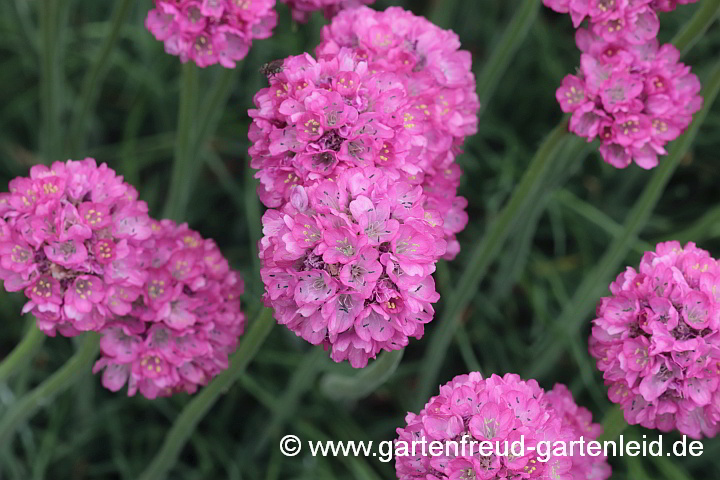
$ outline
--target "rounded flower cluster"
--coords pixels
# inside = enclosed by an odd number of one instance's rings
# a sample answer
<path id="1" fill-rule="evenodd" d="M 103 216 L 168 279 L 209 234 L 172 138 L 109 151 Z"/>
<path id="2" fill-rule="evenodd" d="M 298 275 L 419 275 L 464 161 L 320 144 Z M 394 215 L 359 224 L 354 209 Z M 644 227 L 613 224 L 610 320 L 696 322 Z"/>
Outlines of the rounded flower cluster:
<path id="1" fill-rule="evenodd" d="M 277 22 L 277 15 L 274 9 L 276 0 L 155 0 L 155 8 L 149 12 L 145 23 L 146 27 L 158 40 L 163 41 L 168 54 L 179 56 L 183 63 L 192 60 L 201 68 L 218 63 L 227 68 L 234 68 L 237 61 L 242 60 L 247 55 L 253 39 L 264 39 L 270 37 Z"/>
<path id="2" fill-rule="evenodd" d="M 268 210 L 263 217 L 264 235 L 259 246 L 263 267 L 261 274 L 266 287 L 265 304 L 274 309 L 278 321 L 312 344 L 322 344 L 331 351 L 331 358 L 338 362 L 347 360 L 356 368 L 363 367 L 382 350 L 390 351 L 405 348 L 410 337 L 421 338 L 425 324 L 433 319 L 433 305 L 439 298 L 432 275 L 437 259 L 444 254 L 446 246 L 438 212 L 425 210 L 422 188 L 404 181 L 386 170 L 373 167 L 344 169 L 335 180 L 322 180 L 307 188 L 299 185 L 292 189 L 292 199 L 280 210 Z"/>
<path id="3" fill-rule="evenodd" d="M 257 191 L 261 200 L 267 207 L 278 207 L 289 201 L 293 186 L 306 185 L 337 177 L 342 171 L 355 167 L 377 166 L 397 176 L 402 176 L 416 184 L 421 184 L 424 170 L 429 166 L 420 122 L 402 80 L 393 73 L 369 71 L 367 62 L 360 60 L 350 49 L 344 49 L 335 58 L 317 61 L 308 54 L 286 58 L 277 73 L 269 75 L 270 86 L 259 91 L 253 99 L 257 108 L 249 111 L 253 121 L 249 130 L 251 166 L 259 170 L 256 176 L 262 182 Z"/>
<path id="4" fill-rule="evenodd" d="M 311 14 L 316 11 L 323 11 L 327 19 L 331 18 L 339 12 L 344 9 L 354 8 L 361 5 L 368 5 L 374 3 L 376 0 L 280 0 L 289 6 L 294 20 L 303 23 L 307 22 Z"/>
<path id="5" fill-rule="evenodd" d="M 455 162 L 465 138 L 477 132 L 479 104 L 470 52 L 462 50 L 459 38 L 453 31 L 441 29 L 424 18 L 398 7 L 391 7 L 381 12 L 365 7 L 341 11 L 321 32 L 321 42 L 316 51 L 318 58 L 334 58 L 342 48 L 352 48 L 360 58 L 366 61 L 371 72 L 393 72 L 404 83 L 414 121 L 422 124 L 419 132 L 424 138 L 422 155 L 429 158 L 423 165 L 425 176 L 422 184 L 432 208 L 438 210 L 445 219 L 448 250 L 445 259 L 453 259 L 461 248 L 454 236 L 467 225 L 466 200 L 456 195 L 462 172 Z M 419 155 L 414 147 L 412 156 Z"/>
<path id="6" fill-rule="evenodd" d="M 697 0 L 542 0 L 546 6 L 560 13 L 569 13 L 576 28 L 587 18 L 592 31 L 609 42 L 626 41 L 632 44 L 643 44 L 657 35 L 660 23 L 656 11 L 670 11 L 675 9 L 678 4 L 688 4 L 697 2 Z"/>
<path id="7" fill-rule="evenodd" d="M 464 210 L 468 202 L 455 195 L 462 170 L 452 162 L 439 165 L 437 147 L 428 136 L 429 124 L 400 74 L 370 69 L 368 63 L 351 50 L 343 48 L 336 56 L 316 60 L 308 54 L 288 58 L 269 75 L 270 87 L 261 90 L 254 98 L 257 109 L 248 111 L 253 120 L 249 134 L 252 145 L 249 151 L 252 158 L 251 166 L 259 170 L 256 176 L 261 182 L 258 191 L 261 201 L 268 207 L 279 207 L 289 201 L 292 188 L 297 185 L 307 186 L 325 179 L 333 179 L 349 168 L 375 166 L 383 169 L 387 174 L 424 187 L 427 193 L 427 208 L 439 211 L 443 219 L 443 227 L 454 257 L 460 246 L 453 235 L 463 230 L 468 220 Z M 444 144 L 446 158 L 453 158 L 451 140 Z"/>
<path id="8" fill-rule="evenodd" d="M 680 52 L 668 43 L 659 48 L 656 40 L 639 47 L 609 43 L 585 30 L 578 30 L 578 44 L 583 52 L 578 75 L 567 75 L 556 94 L 563 111 L 571 113 L 570 131 L 591 141 L 598 137 L 601 141 L 600 152 L 606 162 L 618 168 L 626 168 L 633 161 L 642 168 L 649 169 L 658 165 L 658 155 L 666 155 L 665 145 L 679 136 L 691 123 L 693 113 L 702 108 L 703 100 L 698 94 L 701 89 L 700 82 L 680 60 Z"/>
<path id="9" fill-rule="evenodd" d="M 85 331 L 100 331 L 102 356 L 95 369 L 106 368 L 102 382 L 108 389 L 117 390 L 129 379 L 130 395 L 138 389 L 149 398 L 182 390 L 191 392 L 227 366 L 227 356 L 243 332 L 244 320 L 238 297 L 243 291 L 242 278 L 231 270 L 214 242 L 170 221 L 157 222 L 149 219 L 147 205 L 138 199 L 137 191 L 104 164 L 98 166 L 92 158 L 81 161 L 56 162 L 50 167 L 39 165 L 31 168 L 30 178 L 16 178 L 10 182 L 9 193 L 0 194 L 0 275 L 7 291 L 23 290 L 28 300 L 22 312 L 36 316 L 38 328 L 49 335 L 75 336 Z"/>
<path id="10" fill-rule="evenodd" d="M 559 1 L 545 0 L 545 4 L 559 11 L 570 11 L 577 27 L 587 15 L 590 19 L 589 29 L 580 28 L 577 32 L 575 41 L 582 52 L 581 65 L 576 75 L 567 75 L 555 95 L 563 111 L 571 114 L 570 131 L 591 141 L 597 138 L 601 141 L 600 153 L 606 162 L 618 168 L 624 168 L 634 162 L 646 170 L 658 165 L 658 156 L 667 154 L 665 145 L 679 136 L 691 123 L 693 114 L 702 107 L 701 85 L 689 67 L 680 62 L 680 52 L 670 44 L 659 45 L 656 37 L 659 26 L 655 9 L 671 9 L 678 2 L 665 2 L 614 0 L 586 1 Z"/>
<path id="11" fill-rule="evenodd" d="M 439 258 L 453 259 L 460 247 L 455 237 L 467 225 L 466 200 L 456 195 L 462 171 L 454 161 L 465 136 L 476 132 L 478 103 L 469 52 L 460 51 L 457 36 L 396 7 L 379 14 L 363 6 L 340 12 L 323 31 L 323 40 L 317 51 L 317 60 L 307 53 L 264 65 L 270 86 L 256 93 L 249 134 L 251 163 L 260 182 L 257 195 L 270 209 L 263 219 L 265 235 L 260 244 L 266 305 L 274 307 L 277 320 L 313 344 L 324 344 L 335 361 L 349 360 L 354 367 L 362 367 L 381 350 L 397 350 L 407 345 L 409 337 L 422 337 L 424 324 L 433 319 L 432 304 L 439 298 L 431 275 Z"/>
<path id="12" fill-rule="evenodd" d="M 658 244 L 654 252 L 646 252 L 637 270 L 629 267 L 610 285 L 611 297 L 603 298 L 599 303 L 590 341 L 590 352 L 597 361 L 597 367 L 603 372 L 611 401 L 620 404 L 629 423 L 667 431 L 675 429 L 694 438 L 715 436 L 720 429 L 720 371 L 718 367 L 720 352 L 720 266 L 707 252 L 690 243 L 683 248 L 677 241 Z"/>
<path id="13" fill-rule="evenodd" d="M 518 375 L 492 376 L 484 380 L 480 373 L 474 372 L 467 375 L 460 375 L 440 388 L 439 395 L 431 398 L 419 414 L 409 413 L 406 417 L 407 427 L 397 429 L 398 441 L 410 446 L 414 442 L 456 442 L 439 456 L 405 455 L 396 455 L 396 475 L 401 480 L 422 479 L 452 480 L 471 479 L 563 479 L 604 480 L 610 477 L 611 470 L 605 458 L 586 455 L 577 448 L 563 457 L 553 450 L 546 457 L 531 449 L 544 442 L 569 444 L 584 437 L 586 443 L 596 439 L 602 432 L 602 426 L 592 423 L 592 417 L 589 411 L 576 405 L 568 389 L 560 384 L 546 394 L 535 380 L 523 381 Z M 470 447 L 462 448 L 463 438 L 467 446 L 472 442 L 490 442 L 499 449 L 489 456 L 484 456 L 476 445 L 474 452 Z M 509 455 L 512 442 L 519 442 L 524 438 L 525 456 Z M 396 450 L 402 451 L 399 443 Z"/>

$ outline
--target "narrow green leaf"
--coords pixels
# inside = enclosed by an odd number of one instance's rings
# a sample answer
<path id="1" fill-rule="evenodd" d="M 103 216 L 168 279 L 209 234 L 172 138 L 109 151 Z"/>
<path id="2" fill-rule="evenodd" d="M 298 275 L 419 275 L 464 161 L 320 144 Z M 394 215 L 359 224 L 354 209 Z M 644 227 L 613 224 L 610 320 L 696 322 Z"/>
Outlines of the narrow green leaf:
<path id="1" fill-rule="evenodd" d="M 51 163 L 61 152 L 61 139 L 64 124 L 61 120 L 62 73 L 60 64 L 61 54 L 61 27 L 65 18 L 63 11 L 68 2 L 55 0 L 42 0 L 38 5 L 41 37 L 40 62 L 40 98 L 42 125 L 40 141 L 42 155 L 44 163 Z"/>
<path id="2" fill-rule="evenodd" d="M 602 421 L 602 425 L 604 430 L 602 435 L 597 440 L 602 443 L 606 441 L 616 441 L 619 437 L 629 426 L 624 417 L 624 412 L 619 405 L 614 405 L 611 409 L 606 412 Z"/>
<path id="3" fill-rule="evenodd" d="M 651 477 L 643 466 L 642 457 L 637 457 L 623 456 L 624 459 L 628 467 L 629 479 L 636 480 L 656 480 Z"/>
<path id="4" fill-rule="evenodd" d="M 0 420 L 0 445 L 6 445 L 10 440 L 12 435 L 19 426 L 26 421 L 40 409 L 51 404 L 55 397 L 82 379 L 84 375 L 89 375 L 99 349 L 99 336 L 88 332 L 79 350 L 59 370 L 38 386 L 11 405 Z"/>
<path id="5" fill-rule="evenodd" d="M 127 17 L 131 7 L 135 4 L 135 0 L 117 0 L 110 22 L 111 27 L 100 48 L 97 56 L 84 77 L 78 103 L 69 131 L 67 139 L 68 149 L 71 155 L 80 154 L 79 150 L 85 145 L 85 129 L 88 117 L 97 98 L 97 91 L 107 72 L 120 31 Z"/>
<path id="6" fill-rule="evenodd" d="M 169 470 L 175 465 L 180 453 L 199 423 L 223 394 L 237 381 L 259 350 L 275 324 L 272 318 L 272 311 L 264 308 L 252 324 L 249 330 L 241 339 L 240 347 L 230 358 L 230 367 L 219 375 L 190 401 L 175 421 L 167 435 L 161 448 L 144 472 L 139 476 L 139 480 L 165 480 Z"/>
<path id="7" fill-rule="evenodd" d="M 345 464 L 348 469 L 352 472 L 352 478 L 359 480 L 380 480 L 381 478 L 370 466 L 365 458 L 349 456 L 341 456 L 337 459 Z M 297 435 L 304 441 L 310 440 L 315 441 L 336 441 L 336 438 L 331 438 L 311 424 L 299 419 L 292 424 L 297 431 Z"/>
<path id="8" fill-rule="evenodd" d="M 685 229 L 671 234 L 655 240 L 654 243 L 659 243 L 664 241 L 675 240 L 684 243 L 691 241 L 701 242 L 702 240 L 715 238 L 720 235 L 720 204 L 709 210 L 691 225 Z"/>
<path id="9" fill-rule="evenodd" d="M 674 38 L 672 42 L 681 52 L 684 55 L 701 39 L 712 24 L 713 24 L 720 14 L 720 0 L 704 0 L 699 7 L 697 11 L 691 19 Z"/>
<path id="10" fill-rule="evenodd" d="M 560 190 L 554 194 L 554 199 L 560 203 L 563 207 L 572 211 L 598 226 L 607 232 L 610 236 L 615 237 L 621 235 L 623 231 L 623 227 L 594 206 L 589 204 L 566 190 Z M 642 253 L 653 248 L 647 241 L 637 240 L 632 247 L 638 253 Z"/>
<path id="11" fill-rule="evenodd" d="M 308 352 L 293 374 L 287 388 L 278 402 L 278 409 L 272 413 L 271 418 L 259 439 L 256 446 L 256 452 L 259 454 L 265 447 L 270 439 L 278 435 L 282 427 L 297 409 L 298 404 L 305 393 L 315 386 L 317 377 L 323 361 L 327 359 L 327 353 L 321 348 L 315 348 Z"/>
<path id="12" fill-rule="evenodd" d="M 0 362 L 0 383 L 5 382 L 12 374 L 16 373 L 24 367 L 41 347 L 46 337 L 35 325 L 35 319 L 29 316 L 29 328 L 21 341 L 12 351 L 9 355 Z"/>
<path id="13" fill-rule="evenodd" d="M 452 20 L 457 11 L 459 4 L 459 0 L 432 0 L 430 8 L 427 17 L 431 22 L 443 28 L 450 28 L 452 24 Z"/>
<path id="14" fill-rule="evenodd" d="M 182 71 L 179 103 L 177 132 L 175 142 L 175 157 L 173 162 L 169 190 L 164 210 L 163 217 L 182 222 L 192 193 L 195 177 L 192 173 L 194 169 L 192 164 L 195 160 L 192 155 L 194 132 L 193 128 L 198 104 L 198 69 L 192 61 L 182 65 Z"/>
<path id="15" fill-rule="evenodd" d="M 666 480 L 693 480 L 689 473 L 680 465 L 669 458 L 665 456 L 652 456 L 651 458 L 657 469 Z"/>
<path id="16" fill-rule="evenodd" d="M 225 106 L 241 69 L 221 69 L 207 94 L 200 103 L 197 67 L 191 62 L 183 66 L 182 82 L 175 154 L 169 191 L 164 212 L 165 217 L 179 221 L 183 219 L 202 165 L 200 154 L 208 139 L 214 131 L 223 113 Z"/>
<path id="17" fill-rule="evenodd" d="M 538 15 L 541 4 L 540 0 L 523 0 L 504 32 L 502 37 L 498 44 L 493 48 L 491 56 L 483 66 L 482 70 L 477 79 L 477 90 L 483 109 L 489 101 L 515 55 L 527 36 Z"/>
<path id="18" fill-rule="evenodd" d="M 466 329 L 463 325 L 460 325 L 455 333 L 455 339 L 466 367 L 469 372 L 478 372 L 482 373 L 482 367 L 474 351 L 469 338 L 470 338 Z"/>

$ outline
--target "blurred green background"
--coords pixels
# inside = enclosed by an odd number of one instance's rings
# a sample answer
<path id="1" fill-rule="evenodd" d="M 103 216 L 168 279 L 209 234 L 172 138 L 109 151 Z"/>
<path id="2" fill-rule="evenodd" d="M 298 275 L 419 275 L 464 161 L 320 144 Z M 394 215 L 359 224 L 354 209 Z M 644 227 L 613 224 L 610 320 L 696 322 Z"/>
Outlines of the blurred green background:
<path id="1" fill-rule="evenodd" d="M 560 381 L 569 384 L 578 403 L 592 409 L 596 420 L 617 428 L 602 380 L 586 350 L 594 304 L 620 269 L 638 262 L 642 251 L 661 240 L 692 241 L 720 256 L 720 178 L 717 167 L 720 144 L 720 102 L 710 109 L 693 140 L 677 147 L 674 157 L 678 167 L 646 172 L 634 166 L 621 172 L 604 164 L 593 146 L 564 137 L 554 144 L 542 143 L 562 118 L 554 93 L 564 75 L 574 71 L 579 61 L 570 20 L 541 6 L 539 0 L 378 0 L 375 9 L 398 4 L 457 32 L 473 57 L 483 105 L 479 133 L 468 141 L 460 162 L 465 171 L 460 192 L 469 199 L 470 225 L 459 237 L 464 250 L 454 262 L 440 264 L 436 278 L 443 297 L 422 341 L 412 341 L 394 372 L 394 356 L 360 377 L 346 365 L 336 365 L 285 328 L 275 327 L 245 372 L 200 422 L 168 476 L 174 480 L 394 478 L 394 466 L 371 458 L 313 458 L 305 452 L 291 459 L 279 455 L 278 440 L 287 433 L 310 439 L 392 440 L 407 411 L 417 411 L 440 384 L 470 370 L 534 376 L 545 389 Z M 109 164 L 137 188 L 155 216 L 161 216 L 169 188 L 177 135 L 181 66 L 142 26 L 152 1 L 4 0 L 0 5 L 0 171 L 3 184 L 39 162 L 91 156 Z M 216 66 L 202 71 L 196 79 L 199 92 L 218 99 L 215 119 L 201 100 L 193 135 L 202 137 L 193 153 L 186 156 L 194 185 L 183 190 L 169 208 L 206 237 L 213 237 L 247 282 L 244 307 L 250 320 L 259 315 L 262 291 L 255 246 L 260 234 L 260 208 L 248 166 L 247 115 L 254 93 L 266 83 L 258 68 L 272 59 L 314 50 L 324 18 L 316 14 L 308 25 L 293 25 L 283 4 L 279 24 L 272 39 L 256 42 L 248 58 L 231 74 Z M 0 446 L 0 479 L 136 479 L 153 459 L 175 419 L 192 398 L 185 395 L 153 401 L 104 391 L 99 378 L 84 370 L 67 390 L 45 405 Z M 612 458 L 615 480 L 704 480 L 720 478 L 720 439 L 705 441 L 705 454 L 699 458 Z M 0 419 L 23 395 L 54 372 L 72 355 L 76 342 L 59 337 L 47 340 L 24 369 L 0 381 Z M 23 296 L 0 293 L 0 360 L 21 340 L 30 319 L 20 318 Z M 720 57 L 720 27 L 714 23 L 683 57 L 705 81 Z M 720 1 L 706 0 L 662 16 L 661 40 L 670 41 L 702 6 L 716 14 Z M 536 187 L 513 215 L 500 211 L 523 184 Z M 542 144 L 547 169 L 519 184 Z M 654 438 L 655 432 L 632 426 L 625 435 Z"/>

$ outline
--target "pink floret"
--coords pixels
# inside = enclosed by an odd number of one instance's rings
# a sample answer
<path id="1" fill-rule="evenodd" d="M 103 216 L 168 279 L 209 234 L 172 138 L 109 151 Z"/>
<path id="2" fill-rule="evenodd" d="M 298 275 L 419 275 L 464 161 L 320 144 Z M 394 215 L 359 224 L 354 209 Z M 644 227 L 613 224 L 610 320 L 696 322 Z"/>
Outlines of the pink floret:
<path id="1" fill-rule="evenodd" d="M 697 2 L 697 0 L 543 0 L 544 5 L 559 13 L 569 13 L 576 29 L 587 19 L 591 29 L 609 41 L 626 40 L 632 43 L 642 43 L 656 36 L 659 26 L 659 21 L 656 11 L 662 11 L 667 12 L 675 9 L 678 4 L 688 4 Z"/>

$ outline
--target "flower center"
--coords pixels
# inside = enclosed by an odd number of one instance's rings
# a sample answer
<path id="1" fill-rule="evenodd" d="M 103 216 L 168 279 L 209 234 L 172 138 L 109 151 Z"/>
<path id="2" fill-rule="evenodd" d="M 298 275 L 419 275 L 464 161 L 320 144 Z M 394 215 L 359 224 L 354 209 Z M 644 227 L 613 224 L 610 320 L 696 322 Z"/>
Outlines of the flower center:
<path id="1" fill-rule="evenodd" d="M 31 253 L 29 250 L 24 248 L 19 245 L 15 245 L 12 249 L 11 257 L 14 262 L 19 263 L 26 263 L 30 259 Z"/>
<path id="2" fill-rule="evenodd" d="M 148 288 L 148 293 L 151 298 L 155 299 L 164 294 L 165 290 L 165 280 L 152 280 Z"/>
<path id="3" fill-rule="evenodd" d="M 52 287 L 51 282 L 46 279 L 40 278 L 36 283 L 32 290 L 36 295 L 41 297 L 48 298 L 52 295 Z"/>
<path id="4" fill-rule="evenodd" d="M 92 286 L 93 284 L 91 280 L 79 279 L 75 285 L 75 290 L 78 295 L 83 299 L 87 299 L 92 292 Z"/>
<path id="5" fill-rule="evenodd" d="M 163 369 L 162 360 L 156 356 L 149 355 L 145 357 L 141 360 L 141 364 L 147 371 L 151 372 L 153 371 L 157 373 L 161 373 Z"/>

